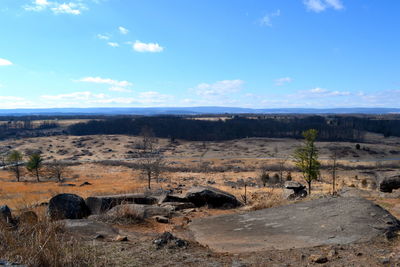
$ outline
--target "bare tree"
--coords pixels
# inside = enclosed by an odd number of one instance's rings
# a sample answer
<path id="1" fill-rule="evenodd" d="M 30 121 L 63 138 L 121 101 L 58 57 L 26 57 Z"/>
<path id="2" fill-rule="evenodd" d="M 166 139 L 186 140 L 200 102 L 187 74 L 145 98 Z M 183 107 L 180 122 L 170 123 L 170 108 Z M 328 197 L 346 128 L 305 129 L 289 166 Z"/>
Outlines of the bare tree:
<path id="1" fill-rule="evenodd" d="M 142 172 L 146 177 L 148 181 L 148 188 L 151 189 L 151 180 L 155 178 L 158 183 L 159 177 L 163 169 L 164 165 L 164 160 L 162 155 L 158 147 L 158 140 L 154 136 L 152 129 L 146 126 L 142 128 L 141 133 L 142 138 L 141 143 L 141 151 L 138 153 L 140 154 L 139 165 Z"/>
<path id="2" fill-rule="evenodd" d="M 285 156 L 287 157 L 281 158 L 278 160 L 279 172 L 280 183 L 283 183 L 283 175 L 285 168 L 285 164 L 287 161 L 289 157 L 290 156 Z"/>
<path id="3" fill-rule="evenodd" d="M 24 163 L 22 162 L 23 156 L 21 152 L 14 150 L 9 153 L 7 157 L 7 164 L 10 166 L 8 166 L 14 173 L 18 182 L 20 181 L 20 176 L 21 174 L 20 165 Z"/>
<path id="4" fill-rule="evenodd" d="M 335 195 L 336 195 L 336 187 L 337 169 L 337 161 L 339 152 L 339 148 L 335 146 L 336 147 L 332 147 L 331 150 L 330 158 L 332 161 L 331 169 L 332 173 L 332 194 Z"/>
<path id="5" fill-rule="evenodd" d="M 47 166 L 49 171 L 51 175 L 57 178 L 58 182 L 62 182 L 63 180 L 63 178 L 62 177 L 66 170 L 66 165 L 62 162 L 58 160 L 55 160 Z"/>

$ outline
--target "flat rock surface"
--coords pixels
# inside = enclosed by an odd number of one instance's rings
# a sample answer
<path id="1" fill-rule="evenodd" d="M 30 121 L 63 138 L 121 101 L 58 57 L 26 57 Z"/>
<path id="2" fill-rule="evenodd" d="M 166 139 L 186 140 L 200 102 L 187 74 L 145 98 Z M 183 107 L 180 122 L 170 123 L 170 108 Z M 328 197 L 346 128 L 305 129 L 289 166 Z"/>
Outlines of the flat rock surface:
<path id="1" fill-rule="evenodd" d="M 329 197 L 278 207 L 249 212 L 241 214 L 225 215 L 194 220 L 189 226 L 196 240 L 200 243 L 208 246 L 216 252 L 229 252 L 233 253 L 269 250 L 313 247 L 322 245 L 341 244 L 346 244 L 371 240 L 375 237 L 400 229 L 399 221 L 384 209 L 368 200 L 358 197 L 341 197 L 333 198 Z"/>
<path id="2" fill-rule="evenodd" d="M 109 225 L 105 223 L 94 221 L 87 219 L 82 219 L 74 220 L 66 219 L 68 220 L 63 220 L 66 230 L 70 232 L 78 235 L 84 238 L 92 239 L 98 235 L 104 236 L 104 238 L 111 239 L 118 235 L 119 231 Z"/>

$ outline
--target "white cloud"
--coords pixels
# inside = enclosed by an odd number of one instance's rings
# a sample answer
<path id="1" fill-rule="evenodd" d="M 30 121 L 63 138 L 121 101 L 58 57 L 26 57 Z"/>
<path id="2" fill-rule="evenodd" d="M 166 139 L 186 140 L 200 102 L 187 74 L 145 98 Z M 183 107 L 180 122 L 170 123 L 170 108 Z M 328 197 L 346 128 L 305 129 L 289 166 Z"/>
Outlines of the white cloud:
<path id="1" fill-rule="evenodd" d="M 24 98 L 13 96 L 0 96 L 0 101 L 20 101 L 24 100 Z"/>
<path id="2" fill-rule="evenodd" d="M 308 10 L 318 13 L 324 11 L 329 8 L 332 8 L 336 10 L 340 10 L 344 8 L 343 4 L 342 4 L 341 0 L 304 0 L 303 2 L 305 6 L 306 6 Z"/>
<path id="3" fill-rule="evenodd" d="M 63 14 L 80 15 L 83 10 L 87 10 L 88 9 L 86 5 L 82 3 L 82 0 L 77 0 L 69 2 L 62 2 L 43 0 L 34 0 L 30 5 L 26 5 L 22 7 L 27 11 L 31 11 L 38 12 L 50 9 L 54 14 Z"/>
<path id="4" fill-rule="evenodd" d="M 110 38 L 110 36 L 102 34 L 97 34 L 97 38 L 101 40 L 109 40 Z"/>
<path id="5" fill-rule="evenodd" d="M 129 32 L 129 30 L 121 26 L 119 27 L 118 28 L 119 32 L 124 35 L 128 34 Z"/>
<path id="6" fill-rule="evenodd" d="M 6 59 L 0 58 L 0 66 L 9 66 L 14 64 L 10 61 Z"/>
<path id="7" fill-rule="evenodd" d="M 77 81 L 81 82 L 85 82 L 101 84 L 106 84 L 114 86 L 123 87 L 127 87 L 132 85 L 133 84 L 127 81 L 122 81 L 114 80 L 109 78 L 93 77 L 84 77 Z"/>
<path id="8" fill-rule="evenodd" d="M 163 104 L 167 103 L 167 102 L 172 100 L 174 98 L 170 95 L 166 95 L 155 91 L 146 91 L 148 92 L 143 92 L 139 93 L 137 101 L 138 102 L 144 105 L 152 105 L 157 104 L 155 105 Z"/>
<path id="9" fill-rule="evenodd" d="M 136 41 L 133 45 L 133 49 L 138 52 L 147 52 L 156 53 L 161 52 L 165 49 L 157 43 L 145 43 L 138 41 Z"/>
<path id="10" fill-rule="evenodd" d="M 279 9 L 275 11 L 275 12 L 267 14 L 262 18 L 261 18 L 259 22 L 261 26 L 265 26 L 272 27 L 272 20 L 275 16 L 276 17 L 280 16 L 281 12 Z"/>
<path id="11" fill-rule="evenodd" d="M 96 99 L 102 99 L 106 98 L 106 95 L 101 93 L 102 94 L 95 94 L 91 92 L 87 91 L 83 91 L 85 92 L 75 92 L 67 94 L 49 95 L 43 95 L 39 97 L 45 100 L 53 100 L 51 101 L 58 100 L 88 100 L 93 98 Z"/>
<path id="12" fill-rule="evenodd" d="M 109 87 L 109 91 L 117 92 L 128 93 L 132 92 L 132 90 L 122 87 L 114 86 L 110 88 Z"/>
<path id="13" fill-rule="evenodd" d="M 116 48 L 114 47 L 119 47 L 119 44 L 115 42 L 108 42 L 107 44 L 110 46 Z"/>
<path id="14" fill-rule="evenodd" d="M 278 86 L 282 86 L 286 84 L 286 83 L 290 83 L 294 80 L 292 78 L 288 77 L 285 77 L 281 78 L 275 80 L 275 85 Z"/>
<path id="15" fill-rule="evenodd" d="M 244 81 L 240 80 L 225 80 L 221 81 L 218 81 L 214 83 L 211 84 L 207 83 L 202 83 L 196 86 L 192 91 L 194 90 L 197 95 L 204 97 L 211 97 L 227 95 L 238 92 L 241 90 L 244 83 Z"/>

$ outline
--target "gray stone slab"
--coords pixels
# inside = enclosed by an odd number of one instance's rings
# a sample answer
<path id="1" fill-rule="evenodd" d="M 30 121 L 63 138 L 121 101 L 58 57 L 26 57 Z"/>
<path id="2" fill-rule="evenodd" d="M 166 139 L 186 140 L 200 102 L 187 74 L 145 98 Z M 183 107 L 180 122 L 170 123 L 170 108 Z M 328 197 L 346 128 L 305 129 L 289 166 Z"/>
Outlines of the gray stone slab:
<path id="1" fill-rule="evenodd" d="M 218 252 L 234 252 L 232 253 L 259 251 L 276 249 L 281 250 L 293 248 L 300 248 L 334 244 L 343 244 L 366 241 L 386 233 L 392 233 L 400 228 L 400 222 L 384 209 L 368 200 L 358 197 L 324 198 L 278 207 L 240 214 L 218 216 L 194 220 L 190 226 L 196 240 L 200 243 Z"/>

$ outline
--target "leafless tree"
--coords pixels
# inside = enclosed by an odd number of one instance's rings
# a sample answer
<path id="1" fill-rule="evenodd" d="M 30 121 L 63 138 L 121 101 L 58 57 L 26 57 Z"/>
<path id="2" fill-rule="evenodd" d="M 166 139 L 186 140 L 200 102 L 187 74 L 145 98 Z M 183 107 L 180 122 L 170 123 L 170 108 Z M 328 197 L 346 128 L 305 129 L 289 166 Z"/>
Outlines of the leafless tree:
<path id="1" fill-rule="evenodd" d="M 335 146 L 331 148 L 330 158 L 332 161 L 331 169 L 332 173 L 332 194 L 335 195 L 336 195 L 336 188 L 337 170 L 337 161 L 339 152 L 339 148 Z"/>
<path id="2" fill-rule="evenodd" d="M 151 189 L 151 180 L 156 179 L 157 183 L 159 181 L 159 177 L 162 171 L 165 164 L 163 157 L 158 146 L 158 140 L 154 136 L 152 129 L 148 127 L 143 127 L 141 133 L 141 146 L 139 154 L 140 156 L 139 161 L 139 165 L 142 172 L 146 177 L 148 182 L 148 188 Z"/>
<path id="3" fill-rule="evenodd" d="M 66 170 L 66 165 L 62 162 L 58 160 L 54 160 L 52 163 L 48 164 L 48 166 L 47 167 L 51 175 L 57 178 L 58 182 L 62 182 L 63 180 L 63 178 L 62 177 Z"/>

